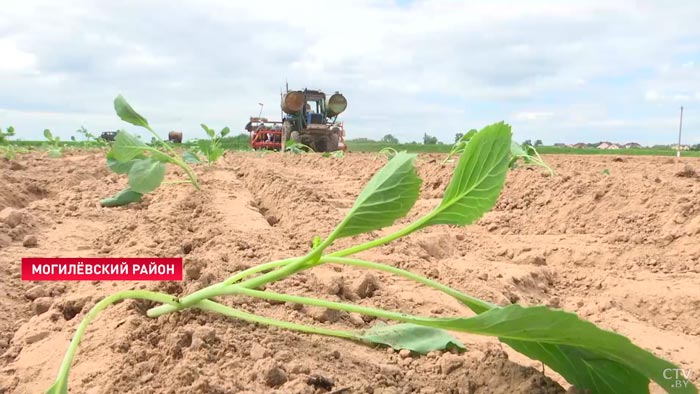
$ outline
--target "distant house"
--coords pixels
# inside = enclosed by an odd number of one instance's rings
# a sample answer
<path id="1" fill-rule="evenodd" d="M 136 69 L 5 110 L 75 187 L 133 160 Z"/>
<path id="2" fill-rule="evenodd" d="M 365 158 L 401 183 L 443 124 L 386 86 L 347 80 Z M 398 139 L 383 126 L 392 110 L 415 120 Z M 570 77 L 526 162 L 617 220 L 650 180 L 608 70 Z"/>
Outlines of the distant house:
<path id="1" fill-rule="evenodd" d="M 571 146 L 564 143 L 555 143 L 554 146 L 557 147 L 569 147 Z"/>
<path id="2" fill-rule="evenodd" d="M 637 148 L 642 148 L 642 145 L 638 143 L 634 142 L 630 142 L 625 144 L 622 146 L 626 149 Z"/>
<path id="3" fill-rule="evenodd" d="M 573 148 L 581 149 L 586 148 L 588 148 L 587 144 L 583 143 L 577 143 L 573 145 Z"/>
<path id="4" fill-rule="evenodd" d="M 608 142 L 602 142 L 596 147 L 599 149 L 611 150 L 620 149 L 620 146 L 616 144 Z"/>
<path id="5" fill-rule="evenodd" d="M 690 150 L 690 146 L 686 145 L 680 145 L 680 147 L 679 148 L 676 144 L 676 146 L 674 146 L 674 148 L 678 148 L 677 150 L 685 151 L 689 151 Z"/>

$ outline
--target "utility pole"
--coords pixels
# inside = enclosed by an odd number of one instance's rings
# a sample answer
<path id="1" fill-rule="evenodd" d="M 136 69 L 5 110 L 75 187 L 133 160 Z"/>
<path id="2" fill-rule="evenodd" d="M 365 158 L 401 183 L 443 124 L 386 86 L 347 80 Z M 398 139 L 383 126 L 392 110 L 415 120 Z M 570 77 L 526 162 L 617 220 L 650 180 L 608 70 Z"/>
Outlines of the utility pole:
<path id="1" fill-rule="evenodd" d="M 680 111 L 680 116 L 679 129 L 678 138 L 677 153 L 677 157 L 680 157 L 681 141 L 682 124 L 683 116 L 683 106 L 681 106 Z"/>

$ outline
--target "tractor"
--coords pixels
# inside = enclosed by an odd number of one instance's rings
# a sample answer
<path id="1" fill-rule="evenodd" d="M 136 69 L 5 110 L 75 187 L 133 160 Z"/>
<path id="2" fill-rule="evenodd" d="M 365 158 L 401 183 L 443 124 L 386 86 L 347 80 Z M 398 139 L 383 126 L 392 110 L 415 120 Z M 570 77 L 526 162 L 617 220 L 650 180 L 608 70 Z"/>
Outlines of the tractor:
<path id="1" fill-rule="evenodd" d="M 295 91 L 287 90 L 285 94 L 281 94 L 281 107 L 283 114 L 281 121 L 270 121 L 266 118 L 252 116 L 246 128 L 250 134 L 250 144 L 253 149 L 262 149 L 283 150 L 288 141 L 305 145 L 317 152 L 329 152 L 341 150 L 346 150 L 343 122 L 337 122 L 337 117 L 347 108 L 347 99 L 337 91 L 327 99 L 326 94 L 319 90 L 311 90 L 307 89 Z"/>

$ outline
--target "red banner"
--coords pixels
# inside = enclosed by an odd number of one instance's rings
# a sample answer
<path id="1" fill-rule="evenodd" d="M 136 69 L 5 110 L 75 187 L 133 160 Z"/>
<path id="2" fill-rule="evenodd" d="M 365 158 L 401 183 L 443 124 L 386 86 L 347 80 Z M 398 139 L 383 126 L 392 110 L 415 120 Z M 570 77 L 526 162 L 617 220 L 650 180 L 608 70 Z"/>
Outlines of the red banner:
<path id="1" fill-rule="evenodd" d="M 82 280 L 91 281 L 111 280 L 130 281 L 157 281 L 182 280 L 183 272 L 183 265 L 182 258 L 22 258 L 22 281 L 78 281 Z"/>

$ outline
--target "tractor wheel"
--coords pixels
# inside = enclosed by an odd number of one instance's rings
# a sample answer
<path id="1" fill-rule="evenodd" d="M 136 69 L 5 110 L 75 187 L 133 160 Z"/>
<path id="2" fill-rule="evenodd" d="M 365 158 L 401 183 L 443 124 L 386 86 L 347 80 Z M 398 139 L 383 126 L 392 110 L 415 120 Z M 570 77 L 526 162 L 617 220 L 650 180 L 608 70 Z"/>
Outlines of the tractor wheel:
<path id="1" fill-rule="evenodd" d="M 329 141 L 328 137 L 324 136 L 320 136 L 315 138 L 314 143 L 314 148 L 316 152 L 325 152 L 329 151 L 328 146 L 329 145 Z"/>
<path id="2" fill-rule="evenodd" d="M 339 149 L 339 138 L 338 134 L 334 133 L 331 133 L 328 138 L 328 140 L 327 151 L 331 152 L 336 151 Z"/>

